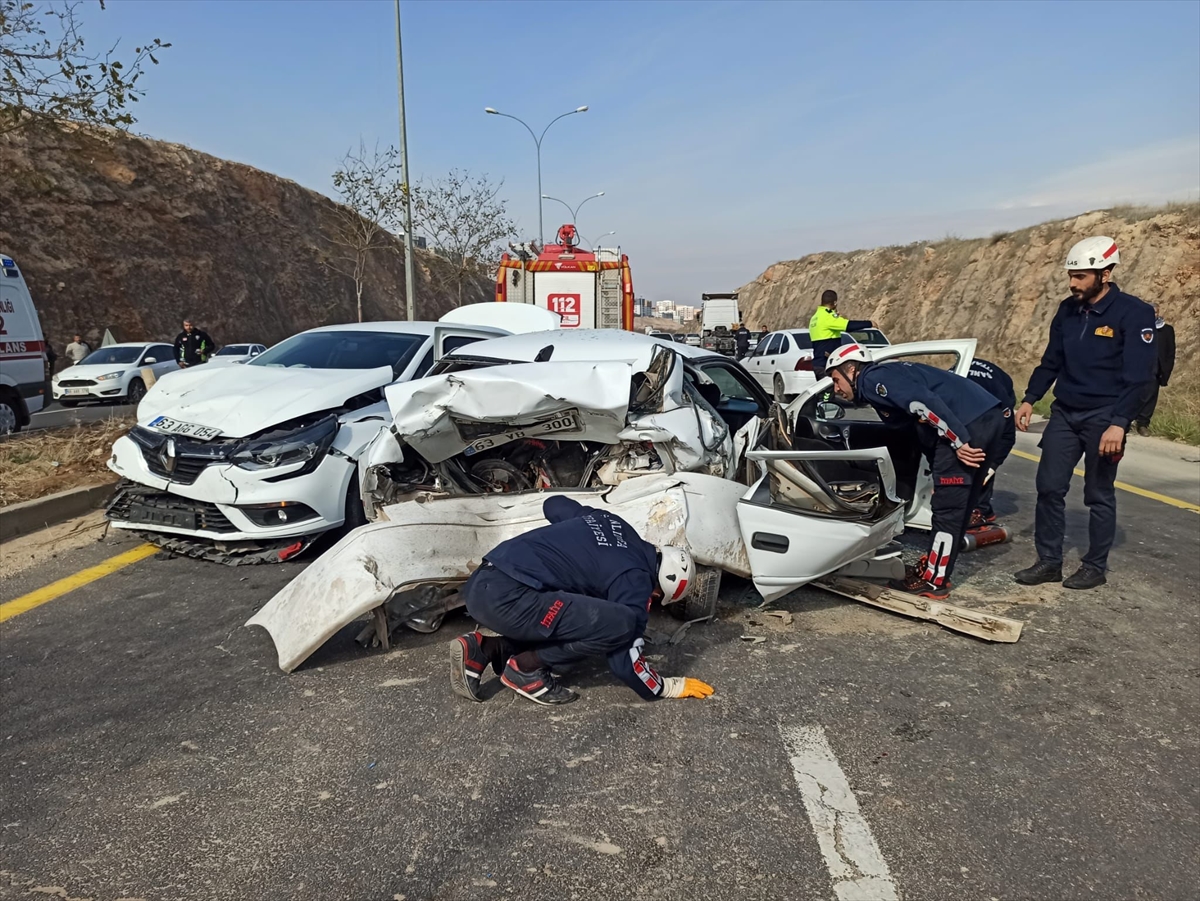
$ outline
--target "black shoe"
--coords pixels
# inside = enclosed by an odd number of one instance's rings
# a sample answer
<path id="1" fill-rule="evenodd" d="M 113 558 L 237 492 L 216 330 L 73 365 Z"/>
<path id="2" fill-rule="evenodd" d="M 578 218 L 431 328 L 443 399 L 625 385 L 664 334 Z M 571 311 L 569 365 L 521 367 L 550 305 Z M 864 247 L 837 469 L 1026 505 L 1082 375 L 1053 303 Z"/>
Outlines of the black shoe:
<path id="1" fill-rule="evenodd" d="M 508 660 L 500 681 L 518 694 L 536 703 L 549 706 L 555 706 L 570 703 L 578 699 L 578 694 L 561 686 L 547 666 L 531 672 L 521 671 L 514 657 Z"/>
<path id="2" fill-rule="evenodd" d="M 1017 583 L 1025 585 L 1036 585 L 1051 582 L 1059 582 L 1063 580 L 1061 563 L 1054 563 L 1047 561 L 1039 560 L 1035 565 L 1014 574 L 1014 578 Z"/>
<path id="3" fill-rule="evenodd" d="M 914 570 L 909 569 L 904 579 L 893 579 L 888 582 L 888 587 L 893 590 L 931 599 L 943 600 L 949 597 L 952 586 L 948 583 L 941 586 L 937 586 L 925 580 L 922 575 Z"/>
<path id="4" fill-rule="evenodd" d="M 1150 432 L 1148 425 L 1142 424 L 1138 424 L 1136 427 L 1136 431 L 1139 436 L 1144 437 L 1149 437 L 1151 433 Z"/>
<path id="5" fill-rule="evenodd" d="M 488 658 L 483 654 L 481 645 L 482 639 L 481 633 L 475 631 L 454 639 L 450 644 L 450 682 L 452 690 L 460 696 L 477 702 L 483 700 L 479 693 L 480 680 L 489 662 Z"/>
<path id="6" fill-rule="evenodd" d="M 1092 589 L 1106 584 L 1106 576 L 1104 571 L 1094 566 L 1085 563 L 1072 575 L 1063 581 L 1063 586 L 1068 589 L 1085 590 Z"/>

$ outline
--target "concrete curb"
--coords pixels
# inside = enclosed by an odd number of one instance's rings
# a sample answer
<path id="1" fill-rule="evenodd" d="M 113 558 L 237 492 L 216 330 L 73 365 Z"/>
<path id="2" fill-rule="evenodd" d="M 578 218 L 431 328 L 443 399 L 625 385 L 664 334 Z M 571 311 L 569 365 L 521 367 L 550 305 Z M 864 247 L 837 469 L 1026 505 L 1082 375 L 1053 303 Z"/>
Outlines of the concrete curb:
<path id="1" fill-rule="evenodd" d="M 85 514 L 102 506 L 112 494 L 116 481 L 66 491 L 0 509 L 0 542 L 33 532 Z"/>

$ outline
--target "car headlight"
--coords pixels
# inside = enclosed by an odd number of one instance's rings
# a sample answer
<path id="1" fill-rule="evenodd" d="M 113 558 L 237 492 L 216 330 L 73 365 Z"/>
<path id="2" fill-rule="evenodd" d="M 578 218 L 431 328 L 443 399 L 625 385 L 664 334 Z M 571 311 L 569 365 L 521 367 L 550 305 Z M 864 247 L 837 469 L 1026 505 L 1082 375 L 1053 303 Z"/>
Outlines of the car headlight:
<path id="1" fill-rule="evenodd" d="M 123 371 L 117 371 L 95 377 L 97 381 L 113 380 L 119 378 L 126 373 Z"/>
<path id="2" fill-rule="evenodd" d="M 234 454 L 232 460 L 239 468 L 253 471 L 280 467 L 300 463 L 312 463 L 312 467 L 305 467 L 304 471 L 310 471 L 328 451 L 337 432 L 338 424 L 336 416 L 331 414 L 315 424 L 291 431 L 274 433 L 246 442 Z"/>

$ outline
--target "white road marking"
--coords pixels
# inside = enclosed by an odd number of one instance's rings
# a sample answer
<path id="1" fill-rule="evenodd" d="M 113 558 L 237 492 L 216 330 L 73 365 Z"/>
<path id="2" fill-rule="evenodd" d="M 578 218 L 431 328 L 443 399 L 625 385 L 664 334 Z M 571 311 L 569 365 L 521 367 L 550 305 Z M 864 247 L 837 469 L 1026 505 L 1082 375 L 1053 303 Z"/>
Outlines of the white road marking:
<path id="1" fill-rule="evenodd" d="M 790 762 L 821 851 L 832 878 L 837 901 L 899 901 L 898 892 L 887 865 L 821 727 L 781 727 L 781 734 L 790 755 Z"/>

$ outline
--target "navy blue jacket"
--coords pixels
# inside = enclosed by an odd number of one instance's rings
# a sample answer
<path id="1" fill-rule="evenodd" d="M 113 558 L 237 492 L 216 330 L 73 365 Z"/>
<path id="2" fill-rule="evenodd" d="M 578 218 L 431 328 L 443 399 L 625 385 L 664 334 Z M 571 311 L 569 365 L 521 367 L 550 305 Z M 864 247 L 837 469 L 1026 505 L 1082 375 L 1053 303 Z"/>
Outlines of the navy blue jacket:
<path id="1" fill-rule="evenodd" d="M 1023 402 L 1034 404 L 1054 385 L 1056 401 L 1068 410 L 1080 412 L 1111 409 L 1110 424 L 1127 429 L 1137 414 L 1142 390 L 1154 377 L 1157 358 L 1155 319 L 1153 308 L 1138 298 L 1121 292 L 1115 283 L 1110 283 L 1108 291 L 1098 303 L 1086 306 L 1070 296 L 1061 303 L 1051 323 L 1049 341 L 1039 365 L 1032 374 Z"/>
<path id="2" fill-rule="evenodd" d="M 501 543 L 484 557 L 499 571 L 537 591 L 559 591 L 599 598 L 631 608 L 638 616 L 638 636 L 644 632 L 651 595 L 658 586 L 658 553 L 655 546 L 643 540 L 629 523 L 614 514 L 582 505 L 568 497 L 556 496 L 545 500 L 543 514 L 550 524 Z M 645 699 L 656 699 L 662 691 L 662 681 L 641 657 L 639 637 L 633 649 L 625 649 L 608 656 L 610 670 Z"/>
<path id="3" fill-rule="evenodd" d="M 997 365 L 986 360 L 975 358 L 968 373 L 968 378 L 986 390 L 1000 401 L 1002 406 L 1012 408 L 1016 403 L 1014 383 L 1009 375 Z"/>
<path id="4" fill-rule="evenodd" d="M 1000 405 L 999 401 L 988 392 L 968 379 L 953 373 L 924 364 L 898 361 L 867 364 L 858 374 L 856 391 L 860 399 L 870 404 L 884 415 L 894 411 L 917 418 L 935 429 L 939 437 L 945 438 L 955 449 L 971 441 L 968 424 L 989 410 Z"/>

